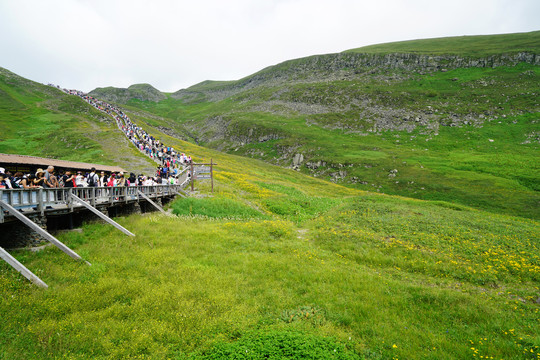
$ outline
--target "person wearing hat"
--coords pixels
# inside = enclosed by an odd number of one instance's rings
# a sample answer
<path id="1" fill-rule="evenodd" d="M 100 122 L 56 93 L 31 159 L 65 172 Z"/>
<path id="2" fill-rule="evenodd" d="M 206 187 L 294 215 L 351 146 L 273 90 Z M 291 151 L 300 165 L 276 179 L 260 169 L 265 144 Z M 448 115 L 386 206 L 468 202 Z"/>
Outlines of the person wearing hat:
<path id="1" fill-rule="evenodd" d="M 116 184 L 115 173 L 112 173 L 108 181 L 107 185 L 108 187 L 112 187 L 116 186 Z"/>
<path id="2" fill-rule="evenodd" d="M 36 171 L 35 176 L 36 177 L 33 181 L 33 185 L 37 187 L 44 187 L 45 178 L 44 175 L 44 171 L 40 168 Z"/>

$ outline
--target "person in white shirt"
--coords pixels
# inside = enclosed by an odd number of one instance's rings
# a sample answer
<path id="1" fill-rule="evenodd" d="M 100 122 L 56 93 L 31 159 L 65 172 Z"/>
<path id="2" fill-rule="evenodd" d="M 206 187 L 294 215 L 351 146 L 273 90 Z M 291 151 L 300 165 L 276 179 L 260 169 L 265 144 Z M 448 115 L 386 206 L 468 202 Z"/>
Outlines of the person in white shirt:
<path id="1" fill-rule="evenodd" d="M 83 173 L 79 171 L 75 179 L 76 185 L 78 187 L 88 187 L 88 184 L 85 177 L 81 174 Z"/>
<path id="2" fill-rule="evenodd" d="M 153 186 L 154 184 L 153 179 L 150 177 L 149 177 L 145 179 L 143 183 L 144 186 Z"/>
<path id="3" fill-rule="evenodd" d="M 106 176 L 104 171 L 101 171 L 101 174 L 99 178 L 99 185 L 100 187 L 104 187 L 107 186 L 107 180 L 108 180 Z"/>

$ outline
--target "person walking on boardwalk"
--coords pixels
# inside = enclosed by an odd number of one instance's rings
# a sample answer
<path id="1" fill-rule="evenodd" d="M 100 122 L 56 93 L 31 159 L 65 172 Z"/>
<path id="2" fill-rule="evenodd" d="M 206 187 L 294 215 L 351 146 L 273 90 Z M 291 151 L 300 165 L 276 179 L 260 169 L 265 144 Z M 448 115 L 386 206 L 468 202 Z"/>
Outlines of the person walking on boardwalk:
<path id="1" fill-rule="evenodd" d="M 44 174 L 44 178 L 43 187 L 46 188 L 53 187 L 51 184 L 50 177 L 54 170 L 54 167 L 51 165 L 49 165 L 45 171 Z"/>
<path id="2" fill-rule="evenodd" d="M 104 187 L 107 186 L 108 177 L 106 175 L 104 171 L 101 171 L 101 175 L 99 179 L 99 185 L 100 187 Z"/>
<path id="3" fill-rule="evenodd" d="M 98 187 L 99 185 L 99 177 L 96 173 L 96 171 L 95 167 L 92 167 L 91 170 L 90 174 L 88 176 L 87 180 L 88 186 L 93 187 Z"/>
<path id="4" fill-rule="evenodd" d="M 113 187 L 117 186 L 116 177 L 114 173 L 112 173 L 108 180 L 107 185 L 105 186 L 109 187 Z"/>
<path id="5" fill-rule="evenodd" d="M 38 169 L 35 175 L 36 177 L 33 182 L 34 186 L 39 187 L 44 187 L 45 180 L 44 176 L 44 172 L 42 169 Z"/>
<path id="6" fill-rule="evenodd" d="M 118 179 L 117 186 L 122 187 L 122 186 L 126 186 L 126 180 L 123 173 L 121 171 L 118 176 L 119 177 Z"/>
<path id="7" fill-rule="evenodd" d="M 51 173 L 50 171 L 49 179 L 47 182 L 48 187 L 52 188 L 56 188 L 60 187 L 58 179 L 53 170 Z"/>

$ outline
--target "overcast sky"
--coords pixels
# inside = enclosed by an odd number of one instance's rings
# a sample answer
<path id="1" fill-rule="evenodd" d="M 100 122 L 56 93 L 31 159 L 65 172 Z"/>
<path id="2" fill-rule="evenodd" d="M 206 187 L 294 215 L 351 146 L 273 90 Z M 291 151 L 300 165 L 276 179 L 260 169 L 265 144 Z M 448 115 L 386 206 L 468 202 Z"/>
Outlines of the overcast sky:
<path id="1" fill-rule="evenodd" d="M 235 80 L 251 74 L 265 67 L 290 59 L 317 54 L 332 53 L 376 43 L 432 37 L 523 32 L 540 30 L 540 0 L 317 0 L 118 0 L 0 0 L 0 66 L 32 80 L 86 91 L 107 86 L 125 87 L 137 83 L 149 83 L 162 91 L 175 91 L 205 80 Z"/>

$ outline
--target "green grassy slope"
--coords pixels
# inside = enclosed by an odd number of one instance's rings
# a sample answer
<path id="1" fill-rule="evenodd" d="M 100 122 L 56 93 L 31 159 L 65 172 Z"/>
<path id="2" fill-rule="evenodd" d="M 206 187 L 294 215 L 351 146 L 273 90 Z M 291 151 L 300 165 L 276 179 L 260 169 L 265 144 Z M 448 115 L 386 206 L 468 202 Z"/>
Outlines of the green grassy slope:
<path id="1" fill-rule="evenodd" d="M 513 66 L 444 68 L 445 64 L 405 67 L 359 65 L 349 68 L 347 62 L 356 54 L 340 54 L 292 60 L 234 82 L 205 82 L 180 91 L 157 103 L 132 99 L 124 105 L 129 111 L 142 114 L 141 119 L 157 127 L 166 127 L 185 139 L 193 139 L 204 145 L 232 153 L 253 157 L 290 168 L 295 155 L 302 154 L 303 160 L 298 167 L 302 172 L 360 189 L 418 198 L 449 201 L 495 212 L 540 218 L 539 167 L 540 106 L 538 92 L 540 68 L 532 63 L 520 63 Z M 461 54 L 471 52 L 474 48 L 485 49 L 486 38 L 497 52 L 512 51 L 526 44 L 533 44 L 531 52 L 540 44 L 540 32 L 468 38 L 462 48 L 454 47 L 455 39 L 438 39 L 409 44 L 411 49 L 454 49 Z"/>
<path id="2" fill-rule="evenodd" d="M 136 84 L 126 88 L 128 89 L 111 87 L 103 88 L 98 88 L 92 91 L 90 95 L 101 99 L 110 102 L 123 103 L 128 101 L 133 98 L 145 101 L 159 101 L 164 99 L 167 97 L 158 90 L 148 84 Z"/>
<path id="3" fill-rule="evenodd" d="M 130 171 L 151 171 L 155 166 L 129 144 L 112 119 L 99 112 L 76 96 L 67 95 L 57 89 L 27 80 L 12 73 L 5 69 L 0 68 L 0 152 L 4 153 L 29 155 L 103 164 L 119 165 Z"/>
<path id="4" fill-rule="evenodd" d="M 15 256 L 47 282 L 50 287 L 46 292 L 30 285 L 4 264 L 0 262 L 0 313 L 0 358 L 83 359 L 130 358 L 165 359 L 262 359 L 266 358 L 361 359 L 464 359 L 473 358 L 536 359 L 540 353 L 538 289 L 540 278 L 539 240 L 540 224 L 533 220 L 495 214 L 445 202 L 408 199 L 352 189 L 258 161 L 205 149 L 152 131 L 167 142 L 194 155 L 196 161 L 213 159 L 217 163 L 215 197 L 179 199 L 171 205 L 178 218 L 154 214 L 116 219 L 138 236 L 129 239 L 106 224 L 85 225 L 83 233 L 62 234 L 59 238 L 92 263 L 91 267 L 77 263 L 53 247 L 39 253 L 15 252 Z M 209 183 L 200 181 L 195 187 L 205 195 L 209 190 Z"/>
<path id="5" fill-rule="evenodd" d="M 540 35 L 540 31 L 499 35 L 469 36 L 450 37 L 414 40 L 371 45 L 346 51 L 355 53 L 374 54 L 405 53 L 439 55 L 458 55 L 476 57 L 481 57 L 506 53 L 512 53 L 527 52 L 535 54 L 540 54 L 540 44 L 538 38 Z"/>

